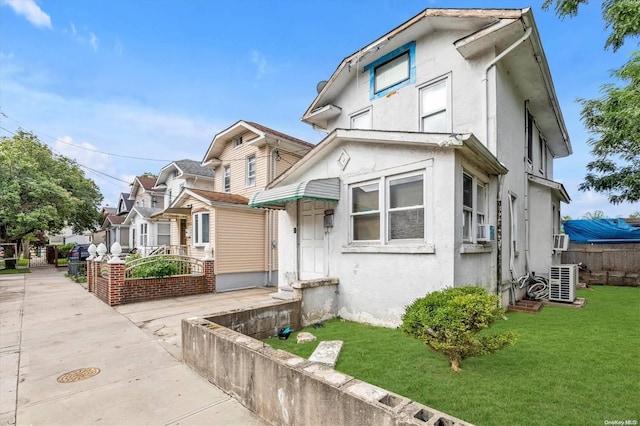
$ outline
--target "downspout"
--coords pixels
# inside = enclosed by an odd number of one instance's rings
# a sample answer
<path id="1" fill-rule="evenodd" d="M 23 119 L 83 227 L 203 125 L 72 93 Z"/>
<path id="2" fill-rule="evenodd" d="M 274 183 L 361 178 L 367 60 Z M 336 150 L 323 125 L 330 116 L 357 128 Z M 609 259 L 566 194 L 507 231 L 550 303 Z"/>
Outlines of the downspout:
<path id="1" fill-rule="evenodd" d="M 488 73 L 500 60 L 529 38 L 532 32 L 532 28 L 528 26 L 524 35 L 517 40 L 510 46 L 493 59 L 485 68 L 484 75 L 484 93 L 485 97 L 484 108 L 485 138 L 486 147 L 491 150 L 492 145 L 495 146 L 496 157 L 498 156 L 497 141 L 497 123 L 495 119 L 493 125 L 493 135 L 496 140 L 490 143 L 490 138 L 491 134 L 489 120 L 489 96 Z M 498 296 L 501 296 L 502 268 L 502 200 L 503 183 L 504 177 L 499 177 L 498 193 L 496 201 L 497 213 L 497 224 L 498 228 L 496 237 L 497 253 L 496 292 Z"/>

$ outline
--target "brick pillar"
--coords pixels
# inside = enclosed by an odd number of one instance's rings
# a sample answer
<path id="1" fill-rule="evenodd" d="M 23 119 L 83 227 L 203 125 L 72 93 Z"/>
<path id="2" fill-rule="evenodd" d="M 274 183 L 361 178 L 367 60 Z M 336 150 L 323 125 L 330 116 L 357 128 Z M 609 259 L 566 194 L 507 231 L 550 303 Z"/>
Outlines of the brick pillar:
<path id="1" fill-rule="evenodd" d="M 123 301 L 123 292 L 125 281 L 125 262 L 119 259 L 115 258 L 107 262 L 109 266 L 108 289 L 107 299 L 110 306 L 120 305 Z"/>
<path id="2" fill-rule="evenodd" d="M 95 264 L 94 260 L 91 260 L 87 259 L 86 264 L 87 289 L 90 292 L 95 292 L 94 288 L 95 284 L 95 277 L 94 272 Z"/>
<path id="3" fill-rule="evenodd" d="M 216 287 L 215 282 L 214 264 L 214 260 L 203 260 L 204 266 L 204 270 L 205 280 L 208 292 L 215 292 Z"/>

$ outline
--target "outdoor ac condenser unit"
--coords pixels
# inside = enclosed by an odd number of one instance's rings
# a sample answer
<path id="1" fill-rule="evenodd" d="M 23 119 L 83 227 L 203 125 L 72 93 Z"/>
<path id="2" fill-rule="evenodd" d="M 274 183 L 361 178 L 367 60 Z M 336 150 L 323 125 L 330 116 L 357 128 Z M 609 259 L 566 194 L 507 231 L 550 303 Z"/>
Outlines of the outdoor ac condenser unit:
<path id="1" fill-rule="evenodd" d="M 552 301 L 566 302 L 573 303 L 575 300 L 575 294 L 578 278 L 578 266 L 574 264 L 562 264 L 560 265 L 553 265 L 550 267 L 549 282 L 549 300 Z"/>

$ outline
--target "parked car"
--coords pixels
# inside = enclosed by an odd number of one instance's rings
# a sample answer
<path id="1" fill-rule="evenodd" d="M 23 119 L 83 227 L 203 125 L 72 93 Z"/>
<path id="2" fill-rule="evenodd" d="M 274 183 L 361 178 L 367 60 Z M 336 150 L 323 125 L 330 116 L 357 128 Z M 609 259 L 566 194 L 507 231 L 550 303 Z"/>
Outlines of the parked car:
<path id="1" fill-rule="evenodd" d="M 0 258 L 3 258 L 5 255 L 5 250 L 1 245 L 0 247 Z"/>
<path id="2" fill-rule="evenodd" d="M 85 261 L 90 255 L 88 251 L 89 244 L 78 244 L 73 247 L 70 250 L 67 258 L 69 262 Z"/>

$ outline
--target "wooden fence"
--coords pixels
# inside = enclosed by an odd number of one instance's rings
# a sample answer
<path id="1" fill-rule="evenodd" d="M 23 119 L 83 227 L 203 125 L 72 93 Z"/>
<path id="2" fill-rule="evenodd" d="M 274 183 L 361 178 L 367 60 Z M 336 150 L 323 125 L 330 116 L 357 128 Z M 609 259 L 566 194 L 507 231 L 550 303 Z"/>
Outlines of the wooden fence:
<path id="1" fill-rule="evenodd" d="M 640 286 L 640 243 L 605 244 L 585 243 L 587 244 L 570 243 L 567 251 L 563 252 L 561 258 L 563 264 L 584 264 L 586 268 L 580 271 L 580 281 L 589 284 L 600 284 Z"/>

